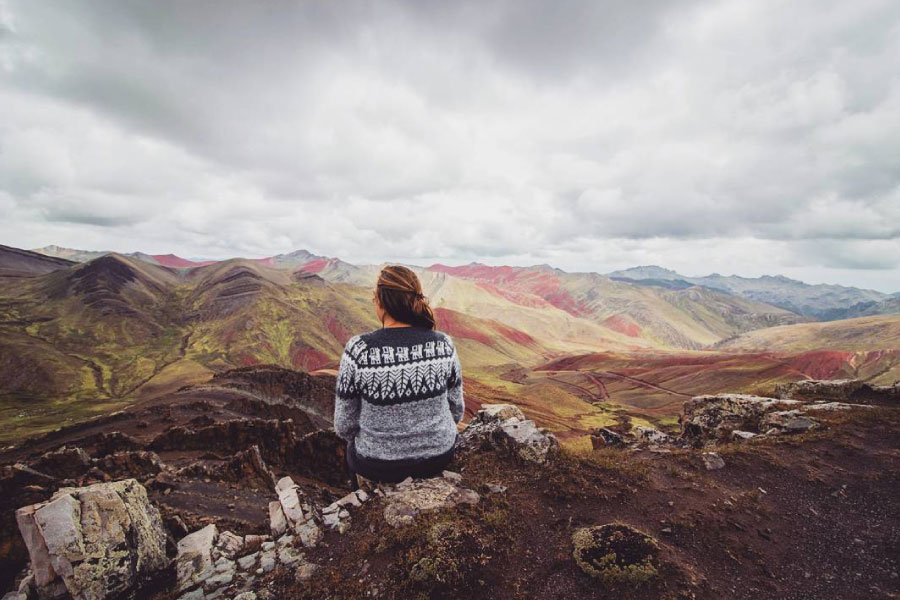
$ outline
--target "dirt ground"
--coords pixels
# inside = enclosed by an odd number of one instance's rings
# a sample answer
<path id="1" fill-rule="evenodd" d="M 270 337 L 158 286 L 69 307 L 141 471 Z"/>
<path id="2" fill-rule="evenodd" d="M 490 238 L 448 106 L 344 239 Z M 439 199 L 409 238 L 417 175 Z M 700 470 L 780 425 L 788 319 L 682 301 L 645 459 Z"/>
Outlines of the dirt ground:
<path id="1" fill-rule="evenodd" d="M 900 496 L 900 449 L 898 443 L 900 416 L 895 408 L 828 416 L 828 430 L 719 448 L 727 466 L 708 472 L 695 450 L 664 452 L 606 450 L 580 456 L 565 455 L 551 468 L 510 466 L 509 458 L 481 451 L 456 462 L 451 468 L 463 474 L 465 484 L 484 494 L 478 505 L 420 517 L 406 532 L 386 526 L 376 506 L 364 506 L 347 534 L 329 533 L 323 546 L 312 551 L 309 559 L 325 567 L 313 586 L 294 583 L 291 572 L 273 576 L 270 584 L 277 597 L 500 598 L 754 598 L 805 599 L 900 598 Z M 658 578 L 638 586 L 608 586 L 580 571 L 572 558 L 572 533 L 576 528 L 613 522 L 626 523 L 655 537 L 663 549 Z M 486 492 L 486 483 L 499 483 L 509 488 L 502 494 Z M 422 560 L 432 569 L 423 575 Z"/>

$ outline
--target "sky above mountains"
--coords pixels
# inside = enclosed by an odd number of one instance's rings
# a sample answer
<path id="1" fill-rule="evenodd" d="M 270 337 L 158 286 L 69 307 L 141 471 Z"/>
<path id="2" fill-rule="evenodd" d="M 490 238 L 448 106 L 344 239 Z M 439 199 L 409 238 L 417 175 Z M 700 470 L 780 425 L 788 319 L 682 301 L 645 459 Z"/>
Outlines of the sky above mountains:
<path id="1" fill-rule="evenodd" d="M 900 290 L 900 5 L 893 0 L 825 1 L 620 2 L 515 0 L 479 2 L 164 2 L 0 0 L 0 243 L 29 248 L 48 244 L 199 257 L 264 256 L 301 248 L 362 264 L 390 260 L 417 263 L 551 264 L 572 271 L 607 271 L 643 264 L 658 264 L 686 273 L 783 274 L 807 281 L 841 283 L 892 292 Z"/>

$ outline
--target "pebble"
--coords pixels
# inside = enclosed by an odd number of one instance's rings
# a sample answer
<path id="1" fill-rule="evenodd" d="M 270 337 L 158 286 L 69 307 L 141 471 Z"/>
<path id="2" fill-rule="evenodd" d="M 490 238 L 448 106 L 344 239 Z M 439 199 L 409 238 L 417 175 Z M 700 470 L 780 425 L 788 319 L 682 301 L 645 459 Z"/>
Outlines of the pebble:
<path id="1" fill-rule="evenodd" d="M 307 581 L 313 578 L 316 573 L 319 569 L 319 565 L 312 563 L 305 563 L 299 567 L 295 575 L 295 579 L 298 581 Z"/>

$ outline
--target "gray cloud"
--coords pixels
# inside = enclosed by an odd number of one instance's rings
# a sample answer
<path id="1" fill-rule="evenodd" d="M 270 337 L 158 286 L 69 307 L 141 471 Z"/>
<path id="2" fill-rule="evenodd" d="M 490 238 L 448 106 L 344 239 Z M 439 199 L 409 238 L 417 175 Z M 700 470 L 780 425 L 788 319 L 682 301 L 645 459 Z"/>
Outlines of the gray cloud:
<path id="1" fill-rule="evenodd" d="M 900 8 L 892 0 L 782 2 L 749 0 L 620 3 L 574 0 L 552 3 L 516 0 L 480 2 L 161 2 L 0 0 L 0 233 L 5 243 L 29 247 L 50 243 L 203 256 L 264 255 L 302 247 L 360 262 L 387 260 L 553 264 L 573 270 L 605 270 L 655 262 L 690 272 L 786 273 L 797 277 L 900 289 L 900 156 Z"/>

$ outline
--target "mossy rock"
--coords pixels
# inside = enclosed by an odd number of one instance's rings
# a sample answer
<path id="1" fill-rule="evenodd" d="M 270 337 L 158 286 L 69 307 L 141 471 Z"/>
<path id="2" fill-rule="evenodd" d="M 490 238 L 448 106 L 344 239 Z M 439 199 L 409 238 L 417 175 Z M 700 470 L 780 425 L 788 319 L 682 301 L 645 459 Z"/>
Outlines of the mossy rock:
<path id="1" fill-rule="evenodd" d="M 654 538 L 627 525 L 618 523 L 611 523 L 603 525 L 583 528 L 574 531 L 572 538 L 574 547 L 573 556 L 576 562 L 585 573 L 610 585 L 638 586 L 654 579 L 658 575 L 659 559 L 659 545 Z"/>

